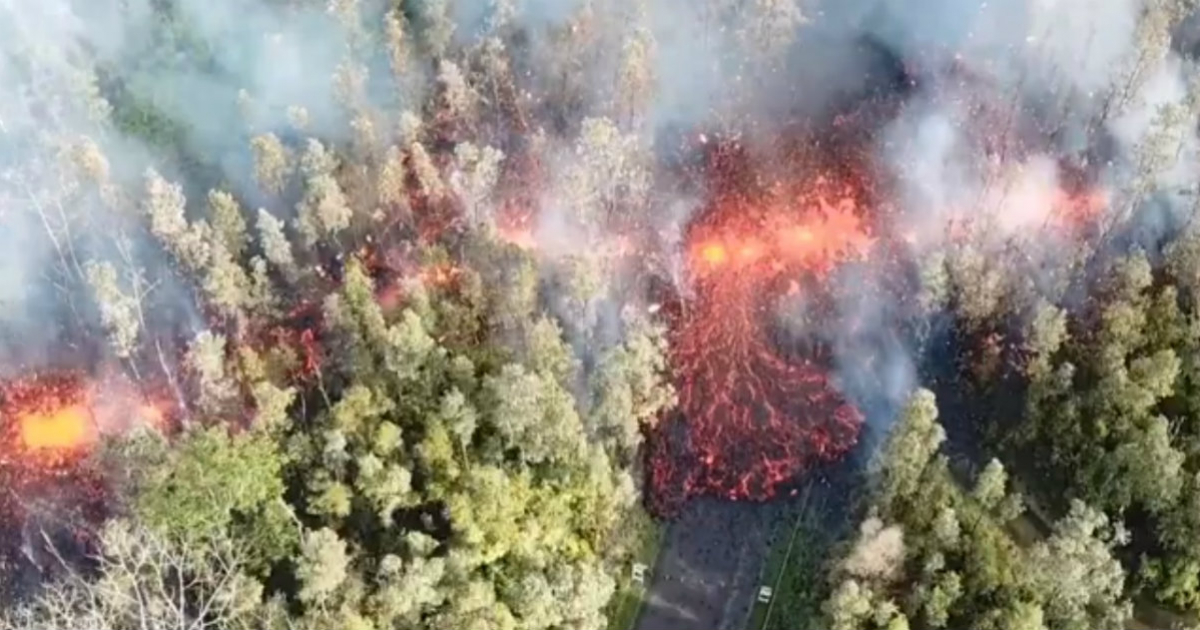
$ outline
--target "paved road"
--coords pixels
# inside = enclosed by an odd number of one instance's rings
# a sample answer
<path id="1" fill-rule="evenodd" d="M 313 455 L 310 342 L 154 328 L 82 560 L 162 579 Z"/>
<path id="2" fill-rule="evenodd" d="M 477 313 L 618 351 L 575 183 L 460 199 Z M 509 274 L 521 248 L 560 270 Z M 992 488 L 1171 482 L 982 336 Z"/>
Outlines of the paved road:
<path id="1" fill-rule="evenodd" d="M 755 630 L 744 628 L 764 578 L 764 565 L 775 545 L 789 537 L 800 512 L 820 504 L 820 526 L 833 538 L 845 535 L 852 501 L 865 460 L 853 455 L 837 464 L 812 472 L 801 495 L 762 504 L 701 499 L 692 500 L 680 516 L 669 525 L 635 630 Z"/>
<path id="2" fill-rule="evenodd" d="M 758 590 L 763 564 L 771 550 L 771 539 L 789 512 L 790 501 L 756 504 L 718 501 L 713 499 L 698 499 L 691 502 L 680 516 L 668 527 L 661 553 L 647 592 L 644 606 L 635 630 L 741 630 Z"/>

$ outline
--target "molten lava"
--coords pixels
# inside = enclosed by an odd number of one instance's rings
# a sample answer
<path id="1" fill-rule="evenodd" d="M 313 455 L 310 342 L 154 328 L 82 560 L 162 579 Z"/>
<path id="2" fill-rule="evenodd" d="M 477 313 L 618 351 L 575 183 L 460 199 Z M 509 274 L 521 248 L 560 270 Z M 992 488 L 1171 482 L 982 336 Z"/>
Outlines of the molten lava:
<path id="1" fill-rule="evenodd" d="M 826 368 L 817 357 L 799 358 L 785 352 L 772 334 L 780 298 L 817 284 L 840 262 L 866 257 L 874 241 L 860 219 L 856 189 L 820 177 L 796 186 L 777 186 L 760 195 L 718 194 L 706 214 L 693 223 L 687 235 L 686 264 L 693 294 L 684 301 L 671 336 L 671 355 L 679 396 L 679 418 L 651 441 L 651 482 L 657 511 L 671 513 L 690 495 L 711 494 L 732 499 L 766 500 L 813 463 L 837 459 L 855 445 L 863 417 L 829 385 Z"/>
<path id="2" fill-rule="evenodd" d="M 96 440 L 96 430 L 91 411 L 83 404 L 72 404 L 61 408 L 43 412 L 37 411 L 23 414 L 18 419 L 22 444 L 29 450 L 73 450 L 90 446 Z"/>
<path id="3" fill-rule="evenodd" d="M 86 546 L 89 534 L 111 514 L 110 488 L 102 462 L 89 457 L 103 436 L 121 434 L 141 425 L 161 430 L 166 427 L 169 407 L 143 395 L 135 384 L 115 374 L 94 379 L 77 373 L 51 372 L 0 382 L 0 485 L 5 491 L 0 493 L 0 562 L 24 562 L 47 552 L 36 541 L 29 546 L 27 535 L 32 531 L 50 535 L 70 534 L 69 540 Z M 26 540 L 19 557 L 13 541 Z"/>
<path id="4" fill-rule="evenodd" d="M 52 460 L 65 460 L 90 451 L 104 434 L 122 433 L 138 425 L 162 428 L 167 416 L 162 407 L 138 394 L 130 383 L 114 379 L 91 382 L 77 375 L 51 374 L 7 382 L 0 389 L 0 419 L 9 438 L 7 448 L 33 455 L 46 455 Z"/>

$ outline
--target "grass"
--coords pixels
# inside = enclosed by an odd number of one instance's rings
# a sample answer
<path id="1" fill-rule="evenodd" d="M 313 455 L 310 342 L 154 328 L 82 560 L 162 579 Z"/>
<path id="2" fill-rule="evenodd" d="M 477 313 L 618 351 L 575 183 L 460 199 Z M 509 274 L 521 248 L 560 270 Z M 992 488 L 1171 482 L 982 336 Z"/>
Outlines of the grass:
<path id="1" fill-rule="evenodd" d="M 823 576 L 822 568 L 833 540 L 825 521 L 825 502 L 823 494 L 818 498 L 810 487 L 803 492 L 794 512 L 794 517 L 781 525 L 774 545 L 764 567 L 761 583 L 773 588 L 773 598 L 766 605 L 755 600 L 744 627 L 748 630 L 793 630 L 814 627 L 819 618 L 823 591 L 821 583 Z"/>
<path id="2" fill-rule="evenodd" d="M 640 510 L 632 519 L 630 528 L 634 537 L 634 551 L 628 565 L 624 567 L 618 579 L 617 589 L 608 607 L 608 630 L 631 630 L 637 621 L 642 609 L 646 592 L 666 531 L 665 525 L 656 521 L 646 512 Z M 635 583 L 632 578 L 632 567 L 633 563 L 640 563 L 649 567 L 646 573 L 644 583 Z"/>

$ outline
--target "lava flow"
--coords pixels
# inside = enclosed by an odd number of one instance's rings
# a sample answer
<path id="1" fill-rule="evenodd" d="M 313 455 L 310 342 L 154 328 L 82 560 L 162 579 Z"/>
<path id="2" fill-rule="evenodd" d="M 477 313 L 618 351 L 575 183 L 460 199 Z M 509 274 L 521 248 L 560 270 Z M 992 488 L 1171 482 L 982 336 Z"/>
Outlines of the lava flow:
<path id="1" fill-rule="evenodd" d="M 766 500 L 813 463 L 838 459 L 856 444 L 863 416 L 833 390 L 817 357 L 798 358 L 783 352 L 772 335 L 774 310 L 780 299 L 817 285 L 839 262 L 866 257 L 874 242 L 861 220 L 857 190 L 821 176 L 795 186 L 776 186 L 762 194 L 718 193 L 707 211 L 690 227 L 685 255 L 692 295 L 683 301 L 671 337 L 671 357 L 679 395 L 679 416 L 653 438 L 650 470 L 654 504 L 659 512 L 670 513 L 691 495 L 710 494 L 732 499 Z"/>

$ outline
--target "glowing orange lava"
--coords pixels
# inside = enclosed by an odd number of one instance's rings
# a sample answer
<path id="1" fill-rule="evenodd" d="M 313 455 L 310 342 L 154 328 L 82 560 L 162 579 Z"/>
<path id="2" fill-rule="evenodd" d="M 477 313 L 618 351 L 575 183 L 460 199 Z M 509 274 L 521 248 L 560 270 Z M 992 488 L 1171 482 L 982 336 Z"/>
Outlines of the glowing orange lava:
<path id="1" fill-rule="evenodd" d="M 427 286 L 432 287 L 444 287 L 451 284 L 460 278 L 463 272 L 462 268 L 448 263 L 437 263 L 424 266 L 420 269 L 417 275 L 421 282 Z"/>
<path id="2" fill-rule="evenodd" d="M 1060 223 L 1074 230 L 1084 230 L 1089 229 L 1097 225 L 1104 214 L 1110 207 L 1111 200 L 1109 192 L 1104 189 L 1088 189 L 1075 193 L 1060 190 L 1056 195 L 1054 215 Z"/>
<path id="3" fill-rule="evenodd" d="M 767 202 L 766 208 L 727 200 L 720 214 L 729 216 L 714 219 L 700 225 L 693 236 L 697 244 L 691 248 L 689 269 L 694 276 L 703 278 L 717 271 L 742 271 L 759 275 L 777 273 L 787 268 L 799 267 L 822 275 L 842 259 L 864 257 L 875 241 L 865 231 L 853 198 L 846 197 L 833 202 L 818 196 L 794 201 L 778 200 Z M 819 189 L 830 187 L 824 179 L 817 179 L 813 186 Z M 754 269 L 761 264 L 767 265 L 764 269 Z"/>
<path id="4" fill-rule="evenodd" d="M 520 204 L 505 204 L 499 210 L 495 218 L 495 228 L 497 237 L 502 241 L 516 246 L 523 249 L 537 249 L 537 243 L 533 229 L 535 222 L 534 215 L 530 207 Z"/>
<path id="5" fill-rule="evenodd" d="M 686 263 L 694 295 L 685 304 L 671 334 L 671 358 L 679 395 L 680 424 L 651 443 L 651 478 L 657 510 L 668 514 L 690 495 L 711 494 L 733 499 L 767 499 L 815 462 L 838 459 L 856 443 L 862 416 L 833 389 L 826 376 L 828 369 L 813 358 L 786 356 L 772 338 L 773 312 L 782 296 L 801 292 L 801 282 L 819 281 L 841 262 L 866 257 L 875 242 L 863 225 L 854 190 L 821 177 L 794 187 L 777 186 L 761 196 L 719 195 L 707 212 L 692 225 L 687 235 Z"/>
<path id="6" fill-rule="evenodd" d="M 154 427 L 161 429 L 165 427 L 166 418 L 166 414 L 163 408 L 156 404 L 147 403 L 139 406 L 138 411 L 138 416 L 145 422 Z"/>
<path id="7" fill-rule="evenodd" d="M 700 249 L 700 258 L 703 262 L 712 267 L 716 267 L 725 263 L 728 257 L 725 247 L 718 243 L 709 243 L 703 245 Z"/>
<path id="8" fill-rule="evenodd" d="M 0 418 L 11 446 L 28 453 L 49 455 L 52 460 L 64 460 L 75 454 L 87 452 L 97 444 L 102 434 L 124 433 L 138 425 L 164 430 L 166 423 L 166 406 L 141 396 L 129 381 L 114 378 L 92 381 L 73 374 L 50 374 L 0 384 Z"/>
<path id="9" fill-rule="evenodd" d="M 52 411 L 27 413 L 18 417 L 21 440 L 26 448 L 32 450 L 73 450 L 91 446 L 96 440 L 96 428 L 92 414 L 89 408 L 81 404 L 72 404 Z"/>

